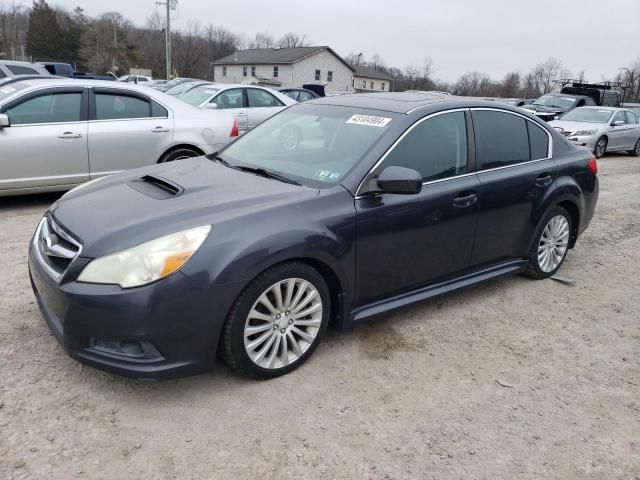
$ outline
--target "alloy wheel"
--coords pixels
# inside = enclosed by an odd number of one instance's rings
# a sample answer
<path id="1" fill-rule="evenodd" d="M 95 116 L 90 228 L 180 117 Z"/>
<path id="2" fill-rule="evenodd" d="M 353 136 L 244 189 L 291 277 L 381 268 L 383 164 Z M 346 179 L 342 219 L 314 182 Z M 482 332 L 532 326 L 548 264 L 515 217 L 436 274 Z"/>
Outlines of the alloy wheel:
<path id="1" fill-rule="evenodd" d="M 317 288 L 309 281 L 298 278 L 289 278 L 277 282 L 264 291 L 258 298 L 252 307 L 245 322 L 244 331 L 244 346 L 249 359 L 259 367 L 272 370 L 288 366 L 298 361 L 315 341 L 321 327 L 323 312 L 322 300 Z"/>
<path id="2" fill-rule="evenodd" d="M 548 273 L 554 271 L 561 263 L 567 251 L 568 247 L 570 229 L 568 220 L 562 215 L 556 215 L 550 219 L 543 231 L 539 242 L 538 251 L 538 263 L 539 267 L 543 272 Z"/>
<path id="3" fill-rule="evenodd" d="M 600 157 L 604 155 L 606 148 L 607 142 L 605 138 L 600 138 L 596 144 L 595 153 L 597 157 Z"/>

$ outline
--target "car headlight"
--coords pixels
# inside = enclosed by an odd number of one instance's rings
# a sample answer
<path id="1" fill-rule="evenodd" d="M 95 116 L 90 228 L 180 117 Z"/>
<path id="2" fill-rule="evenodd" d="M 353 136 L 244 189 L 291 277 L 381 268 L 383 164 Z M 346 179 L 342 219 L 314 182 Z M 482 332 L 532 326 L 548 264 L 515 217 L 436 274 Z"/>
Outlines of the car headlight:
<path id="1" fill-rule="evenodd" d="M 577 131 L 571 134 L 571 136 L 589 136 L 594 135 L 596 134 L 598 130 L 596 129 L 593 129 L 589 130 L 583 130 Z"/>
<path id="2" fill-rule="evenodd" d="M 200 247 L 211 231 L 211 225 L 207 225 L 186 230 L 158 238 L 123 251 L 94 259 L 84 268 L 78 278 L 78 282 L 106 284 L 116 284 L 124 288 L 130 288 L 145 285 L 165 277 L 180 269 Z"/>

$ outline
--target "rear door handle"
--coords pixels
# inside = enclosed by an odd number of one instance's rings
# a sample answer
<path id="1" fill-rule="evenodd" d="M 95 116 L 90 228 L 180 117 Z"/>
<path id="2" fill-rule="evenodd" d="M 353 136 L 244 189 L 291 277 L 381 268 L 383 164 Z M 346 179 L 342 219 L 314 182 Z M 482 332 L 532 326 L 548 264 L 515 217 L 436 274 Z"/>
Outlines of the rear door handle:
<path id="1" fill-rule="evenodd" d="M 59 135 L 58 134 L 58 138 L 63 139 L 69 139 L 80 138 L 83 136 L 79 133 L 69 132 L 65 132 Z"/>
<path id="2" fill-rule="evenodd" d="M 466 208 L 471 206 L 477 203 L 478 198 L 476 193 L 469 193 L 469 194 L 455 198 L 453 201 L 453 206 L 457 208 Z"/>
<path id="3" fill-rule="evenodd" d="M 552 175 L 548 173 L 539 176 L 535 181 L 536 186 L 541 187 L 539 188 L 544 188 L 548 186 L 552 183 L 553 179 Z"/>
<path id="4" fill-rule="evenodd" d="M 170 131 L 170 129 L 159 126 L 157 126 L 150 131 L 153 133 L 166 133 Z"/>
<path id="5" fill-rule="evenodd" d="M 247 113 L 238 113 L 237 112 L 236 117 L 246 117 L 247 115 Z"/>

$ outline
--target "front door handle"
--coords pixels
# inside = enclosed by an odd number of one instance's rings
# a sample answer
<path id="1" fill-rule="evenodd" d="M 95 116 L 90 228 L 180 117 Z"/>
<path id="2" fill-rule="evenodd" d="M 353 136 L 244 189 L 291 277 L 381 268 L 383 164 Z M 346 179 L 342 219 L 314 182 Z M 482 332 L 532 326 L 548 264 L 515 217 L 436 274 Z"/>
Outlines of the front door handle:
<path id="1" fill-rule="evenodd" d="M 536 178 L 535 183 L 537 187 L 544 188 L 548 186 L 552 183 L 553 179 L 552 175 L 548 173 L 545 173 Z"/>
<path id="2" fill-rule="evenodd" d="M 150 131 L 153 133 L 166 133 L 170 131 L 170 129 L 159 126 L 157 126 Z"/>
<path id="3" fill-rule="evenodd" d="M 246 117 L 247 115 L 247 113 L 238 113 L 237 112 L 236 117 Z"/>
<path id="4" fill-rule="evenodd" d="M 476 193 L 470 193 L 463 196 L 458 197 L 453 200 L 453 206 L 457 208 L 466 208 L 471 206 L 477 203 L 478 198 Z"/>
<path id="5" fill-rule="evenodd" d="M 79 133 L 69 132 L 65 132 L 59 135 L 58 134 L 58 138 L 63 139 L 69 139 L 80 138 L 83 136 Z"/>

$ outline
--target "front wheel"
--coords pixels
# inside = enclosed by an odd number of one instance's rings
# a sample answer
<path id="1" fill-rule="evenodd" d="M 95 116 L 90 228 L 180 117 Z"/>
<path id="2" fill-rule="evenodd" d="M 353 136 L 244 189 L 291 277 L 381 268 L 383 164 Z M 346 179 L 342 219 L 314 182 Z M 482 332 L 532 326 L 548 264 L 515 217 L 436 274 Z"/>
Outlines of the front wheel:
<path id="1" fill-rule="evenodd" d="M 607 147 L 608 142 L 606 137 L 600 137 L 596 143 L 593 153 L 595 154 L 596 158 L 600 158 L 605 154 Z"/>
<path id="2" fill-rule="evenodd" d="M 572 220 L 567 210 L 562 207 L 555 207 L 546 217 L 539 232 L 537 233 L 536 240 L 529 255 L 529 264 L 525 274 L 530 277 L 536 279 L 543 279 L 553 276 L 558 270 L 562 264 L 568 251 L 570 238 L 572 229 Z"/>
<path id="3" fill-rule="evenodd" d="M 629 156 L 639 157 L 640 155 L 640 140 L 639 138 L 635 145 L 634 149 L 627 152 Z"/>
<path id="4" fill-rule="evenodd" d="M 182 147 L 166 153 L 161 157 L 158 163 L 163 163 L 201 156 L 202 154 L 190 148 Z"/>
<path id="5" fill-rule="evenodd" d="M 260 379 L 273 378 L 290 372 L 302 365 L 317 347 L 327 327 L 330 314 L 330 294 L 324 278 L 313 268 L 300 262 L 291 262 L 274 267 L 264 272 L 249 284 L 236 301 L 224 325 L 220 349 L 223 359 L 233 368 L 241 373 Z"/>

